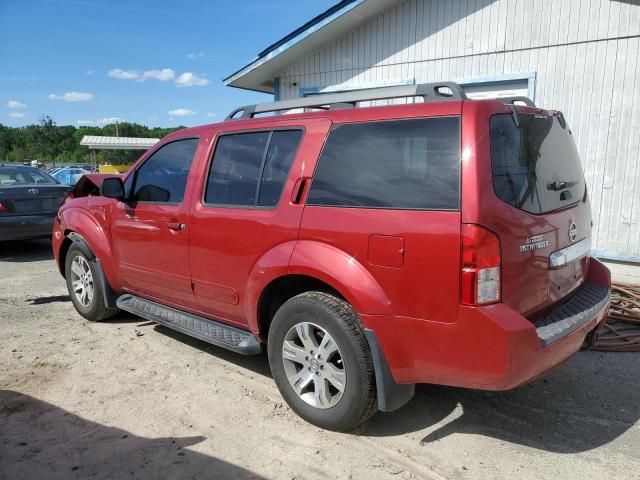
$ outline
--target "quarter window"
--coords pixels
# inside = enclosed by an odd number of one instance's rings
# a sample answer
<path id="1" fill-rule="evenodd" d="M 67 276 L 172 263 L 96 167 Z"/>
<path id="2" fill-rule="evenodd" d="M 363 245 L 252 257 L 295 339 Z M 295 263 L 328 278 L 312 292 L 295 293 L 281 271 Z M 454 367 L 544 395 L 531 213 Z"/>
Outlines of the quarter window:
<path id="1" fill-rule="evenodd" d="M 221 136 L 218 140 L 212 162 L 205 195 L 205 202 L 211 204 L 243 206 L 273 206 L 277 204 L 300 141 L 302 136 L 302 130 L 284 130 L 282 131 L 242 133 Z"/>
<path id="2" fill-rule="evenodd" d="M 198 139 L 184 139 L 169 143 L 161 147 L 149 157 L 135 173 L 133 201 L 141 201 L 179 203 L 183 200 L 187 180 L 192 161 L 198 144 Z"/>
<path id="3" fill-rule="evenodd" d="M 337 125 L 332 129 L 317 166 L 307 203 L 313 205 L 397 209 L 454 210 L 459 209 L 460 161 L 460 129 L 458 116 L 434 118 L 374 122 Z"/>

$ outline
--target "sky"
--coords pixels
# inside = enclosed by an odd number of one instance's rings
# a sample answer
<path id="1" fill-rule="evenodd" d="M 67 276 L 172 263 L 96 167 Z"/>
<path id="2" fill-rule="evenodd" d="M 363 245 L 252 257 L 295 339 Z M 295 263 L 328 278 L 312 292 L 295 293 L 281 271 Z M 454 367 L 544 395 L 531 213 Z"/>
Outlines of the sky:
<path id="1" fill-rule="evenodd" d="M 237 106 L 273 100 L 273 96 L 224 86 L 222 80 L 254 59 L 257 53 L 333 5 L 338 0 L 172 0 L 0 0 L 0 125 L 19 126 L 36 123 L 45 115 L 51 116 L 58 125 L 102 125 L 115 119 L 153 126 L 168 127 L 180 125 L 190 126 L 220 121 Z"/>

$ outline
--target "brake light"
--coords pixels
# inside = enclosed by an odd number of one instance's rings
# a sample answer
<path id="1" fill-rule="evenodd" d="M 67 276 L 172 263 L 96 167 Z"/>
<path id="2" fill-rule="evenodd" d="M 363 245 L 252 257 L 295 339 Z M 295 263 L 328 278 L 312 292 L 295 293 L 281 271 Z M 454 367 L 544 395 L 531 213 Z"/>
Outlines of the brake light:
<path id="1" fill-rule="evenodd" d="M 465 305 L 484 305 L 499 302 L 501 293 L 501 256 L 499 239 L 494 233 L 478 225 L 463 224 L 461 231 L 462 250 L 461 267 L 461 302 Z"/>
<path id="2" fill-rule="evenodd" d="M 0 203 L 0 212 L 3 212 L 7 210 L 6 206 L 1 202 Z"/>

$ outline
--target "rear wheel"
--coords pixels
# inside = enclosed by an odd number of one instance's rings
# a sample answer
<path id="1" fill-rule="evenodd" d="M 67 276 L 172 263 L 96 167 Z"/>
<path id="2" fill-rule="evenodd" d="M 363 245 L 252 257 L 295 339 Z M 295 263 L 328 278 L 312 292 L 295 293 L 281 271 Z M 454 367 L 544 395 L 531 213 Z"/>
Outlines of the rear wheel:
<path id="1" fill-rule="evenodd" d="M 111 317 L 118 313 L 120 309 L 114 308 L 109 308 L 105 306 L 104 290 L 101 284 L 101 278 L 98 272 L 95 260 L 88 258 L 77 245 L 72 245 L 67 253 L 65 264 L 65 276 L 70 297 L 77 311 L 85 318 L 91 321 L 100 321 Z"/>
<path id="2" fill-rule="evenodd" d="M 269 360 L 273 377 L 282 395 L 292 409 L 305 420 L 320 427 L 337 431 L 348 431 L 370 418 L 376 411 L 376 391 L 373 364 L 369 347 L 357 315 L 345 301 L 323 292 L 307 292 L 290 299 L 278 310 L 272 322 L 268 339 Z"/>

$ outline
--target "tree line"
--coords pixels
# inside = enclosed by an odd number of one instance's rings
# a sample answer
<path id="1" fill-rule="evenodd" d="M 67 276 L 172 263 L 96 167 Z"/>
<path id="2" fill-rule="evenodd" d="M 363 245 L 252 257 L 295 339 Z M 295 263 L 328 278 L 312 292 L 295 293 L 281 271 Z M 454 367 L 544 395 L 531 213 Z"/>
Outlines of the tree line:
<path id="1" fill-rule="evenodd" d="M 49 116 L 44 116 L 39 123 L 22 127 L 11 127 L 0 124 L 0 162 L 22 162 L 36 160 L 49 164 L 71 163 L 76 164 L 86 164 L 90 162 L 90 153 L 88 148 L 80 145 L 81 138 L 85 135 L 119 136 L 124 137 L 142 137 L 159 138 L 184 127 L 168 128 L 155 127 L 151 128 L 139 124 L 126 122 L 109 124 L 102 127 L 88 126 L 57 125 L 55 121 Z M 143 152 L 139 150 L 97 150 L 97 159 L 98 163 L 110 163 L 117 164 L 134 162 Z"/>

